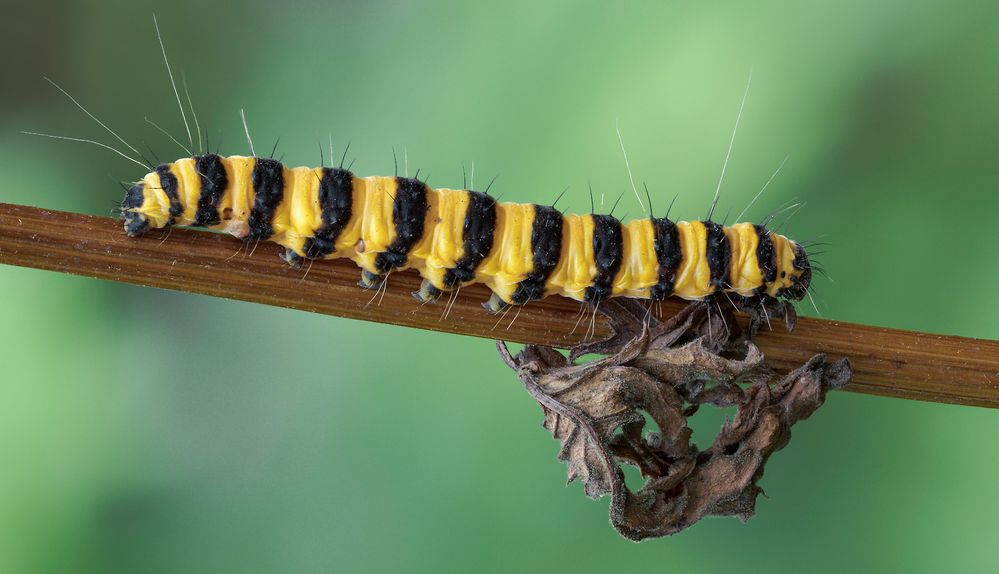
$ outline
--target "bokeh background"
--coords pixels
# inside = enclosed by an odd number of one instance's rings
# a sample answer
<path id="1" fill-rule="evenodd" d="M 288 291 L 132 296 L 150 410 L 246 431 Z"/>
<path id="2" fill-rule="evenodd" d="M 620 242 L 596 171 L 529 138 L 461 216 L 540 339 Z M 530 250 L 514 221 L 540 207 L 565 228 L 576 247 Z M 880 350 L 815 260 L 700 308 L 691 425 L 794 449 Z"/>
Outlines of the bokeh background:
<path id="1" fill-rule="evenodd" d="M 638 181 L 647 181 L 659 211 L 678 193 L 673 215 L 694 219 L 707 211 L 748 76 L 754 75 L 717 213 L 740 212 L 787 155 L 789 161 L 747 217 L 757 220 L 793 197 L 808 204 L 785 227 L 791 236 L 831 242 L 823 261 L 836 283 L 817 279 L 818 306 L 825 317 L 876 325 L 997 339 L 999 70 L 999 3 L 966 1 L 629 3 L 525 2 L 242 2 L 4 2 L 0 36 L 0 200 L 107 215 L 121 196 L 116 180 L 137 179 L 141 169 L 95 147 L 22 136 L 28 130 L 110 139 L 40 77 L 48 74 L 132 142 L 147 142 L 164 159 L 184 153 L 143 121 L 145 115 L 179 135 L 183 131 L 153 33 L 151 13 L 157 11 L 174 68 L 185 73 L 201 122 L 226 153 L 246 153 L 237 111 L 245 107 L 258 151 L 281 137 L 279 151 L 291 165 L 317 163 L 317 143 L 332 134 L 339 151 L 349 139 L 358 174 L 391 174 L 393 145 L 437 185 L 460 185 L 461 162 L 474 163 L 478 186 L 499 173 L 494 189 L 506 200 L 546 202 L 568 184 L 567 206 L 588 210 L 587 179 L 607 205 L 630 186 L 614 129 L 618 122 Z M 606 521 L 607 501 L 588 501 L 578 485 L 563 486 L 565 473 L 535 405 L 487 341 L 430 333 L 3 266 L 0 277 L 0 572 L 26 572 L 609 571 L 993 571 L 996 566 L 999 412 L 834 392 L 818 415 L 796 427 L 791 445 L 771 460 L 754 520 L 710 519 L 675 537 L 636 545 L 619 538 Z M 707 442 L 720 418 L 698 417 L 697 437 Z M 617 213 L 641 214 L 629 191 Z"/>

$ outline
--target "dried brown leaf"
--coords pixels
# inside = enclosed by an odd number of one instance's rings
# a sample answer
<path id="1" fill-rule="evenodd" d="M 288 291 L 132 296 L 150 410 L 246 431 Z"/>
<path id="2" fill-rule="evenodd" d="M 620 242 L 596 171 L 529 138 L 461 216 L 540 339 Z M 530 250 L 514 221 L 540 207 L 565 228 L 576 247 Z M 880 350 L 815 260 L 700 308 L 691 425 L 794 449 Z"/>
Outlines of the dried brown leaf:
<path id="1" fill-rule="evenodd" d="M 601 306 L 616 331 L 610 339 L 574 348 L 568 358 L 552 348 L 529 345 L 514 358 L 502 342 L 497 342 L 501 357 L 514 369 L 544 412 L 544 425 L 561 444 L 558 459 L 567 463 L 568 481 L 580 480 L 588 497 L 612 496 L 610 520 L 622 535 L 634 540 L 670 535 L 709 515 L 736 515 L 746 519 L 753 514 L 764 465 L 771 454 L 787 444 L 792 424 L 809 416 L 822 404 L 827 390 L 845 385 L 852 375 L 847 360 L 829 363 L 821 356 L 813 357 L 807 364 L 779 380 L 735 320 L 734 308 L 755 308 L 752 302 L 716 308 L 696 302 L 666 323 L 650 319 L 645 309 L 636 303 L 612 301 Z M 739 407 L 735 417 L 723 427 L 710 447 L 702 451 L 690 442 L 691 432 L 686 419 L 702 404 Z M 637 492 L 625 485 L 621 464 L 636 466 L 647 480 Z M 793 321 L 793 311 L 763 303 L 756 308 Z M 605 358 L 577 365 L 571 360 L 592 352 L 609 353 Z M 656 428 L 646 432 L 646 414 Z M 758 327 L 751 316 L 749 332 Z"/>

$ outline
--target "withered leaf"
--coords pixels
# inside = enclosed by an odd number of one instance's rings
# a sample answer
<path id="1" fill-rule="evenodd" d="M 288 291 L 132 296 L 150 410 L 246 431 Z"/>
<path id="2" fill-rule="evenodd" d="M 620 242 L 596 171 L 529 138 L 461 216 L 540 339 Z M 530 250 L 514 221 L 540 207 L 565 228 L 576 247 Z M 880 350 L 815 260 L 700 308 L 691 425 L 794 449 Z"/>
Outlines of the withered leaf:
<path id="1" fill-rule="evenodd" d="M 616 333 L 610 339 L 574 348 L 568 358 L 552 348 L 528 345 L 514 358 L 502 342 L 496 342 L 500 353 L 544 411 L 544 425 L 562 445 L 557 458 L 568 465 L 568 481 L 580 480 L 588 497 L 612 496 L 610 520 L 619 533 L 633 540 L 672 535 L 708 515 L 735 515 L 747 520 L 754 512 L 759 480 L 768 457 L 788 443 L 792 424 L 809 416 L 823 403 L 826 391 L 846 385 L 852 374 L 846 359 L 831 364 L 819 355 L 790 374 L 778 379 L 748 337 L 758 325 L 756 316 L 750 318 L 749 334 L 741 331 L 732 310 L 752 307 L 793 321 L 793 311 L 744 301 L 716 309 L 698 302 L 664 323 L 650 318 L 644 307 L 629 301 L 602 305 Z M 738 407 L 737 414 L 722 429 L 709 447 L 701 451 L 691 441 L 687 417 L 703 404 Z M 647 482 L 636 492 L 625 484 L 620 464 L 636 466 Z M 594 352 L 610 354 L 605 358 L 577 365 L 572 362 L 581 355 Z M 646 432 L 646 414 L 656 428 Z"/>

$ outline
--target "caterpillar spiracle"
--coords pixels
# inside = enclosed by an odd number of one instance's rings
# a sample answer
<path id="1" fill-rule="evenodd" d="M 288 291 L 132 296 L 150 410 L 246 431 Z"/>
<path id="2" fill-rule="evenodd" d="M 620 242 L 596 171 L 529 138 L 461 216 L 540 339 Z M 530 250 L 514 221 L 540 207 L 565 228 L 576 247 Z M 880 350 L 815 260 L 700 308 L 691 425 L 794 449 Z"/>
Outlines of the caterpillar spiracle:
<path id="1" fill-rule="evenodd" d="M 799 300 L 807 294 L 812 272 L 804 246 L 758 224 L 738 223 L 726 227 L 712 221 L 677 221 L 649 216 L 624 223 L 606 214 L 565 215 L 551 206 L 499 202 L 484 192 L 462 189 L 434 189 L 419 179 L 404 177 L 359 177 L 343 167 L 289 167 L 269 158 L 207 154 L 160 165 L 129 189 L 120 207 L 125 230 L 131 236 L 176 225 L 220 229 L 245 240 L 271 240 L 286 248 L 284 258 L 293 264 L 304 259 L 351 258 L 361 269 L 361 287 L 377 288 L 391 271 L 414 267 L 424 279 L 416 298 L 425 302 L 469 283 L 485 283 L 494 293 L 483 305 L 492 312 L 556 294 L 592 304 L 617 296 L 656 300 L 672 296 L 698 301 L 718 292 Z"/>

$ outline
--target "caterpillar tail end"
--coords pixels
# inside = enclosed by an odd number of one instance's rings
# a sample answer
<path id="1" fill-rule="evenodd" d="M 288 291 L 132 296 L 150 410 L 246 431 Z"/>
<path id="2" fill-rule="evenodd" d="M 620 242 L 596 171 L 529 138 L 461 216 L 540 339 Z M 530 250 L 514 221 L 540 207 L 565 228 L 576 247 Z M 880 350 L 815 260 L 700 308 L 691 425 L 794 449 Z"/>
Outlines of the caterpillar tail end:
<path id="1" fill-rule="evenodd" d="M 146 216 L 139 211 L 144 201 L 144 184 L 140 182 L 130 188 L 126 194 L 120 206 L 120 217 L 123 222 L 125 233 L 132 237 L 140 236 L 147 232 L 150 228 L 150 224 Z"/>
<path id="2" fill-rule="evenodd" d="M 435 303 L 443 292 L 432 284 L 429 280 L 424 279 L 421 284 L 419 291 L 412 292 L 412 295 L 416 300 L 422 303 Z"/>

